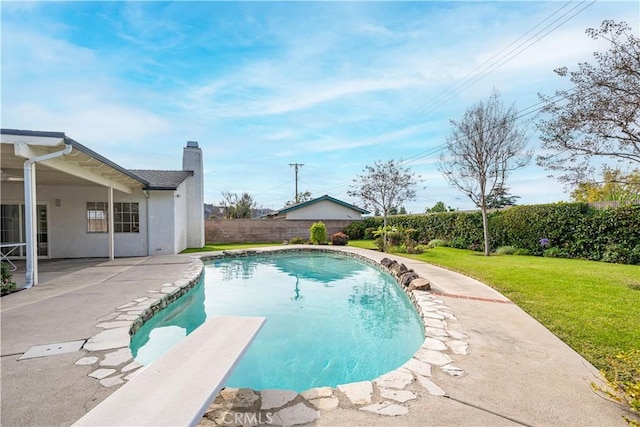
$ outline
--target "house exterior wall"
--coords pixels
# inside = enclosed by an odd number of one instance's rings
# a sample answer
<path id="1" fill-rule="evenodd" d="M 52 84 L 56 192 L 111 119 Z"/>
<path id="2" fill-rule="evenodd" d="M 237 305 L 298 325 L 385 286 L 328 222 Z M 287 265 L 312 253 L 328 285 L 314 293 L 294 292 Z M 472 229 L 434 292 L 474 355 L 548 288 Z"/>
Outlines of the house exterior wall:
<path id="1" fill-rule="evenodd" d="M 175 192 L 174 232 L 175 233 L 174 246 L 175 254 L 180 252 L 188 247 L 188 238 L 190 229 L 189 216 L 190 211 L 188 193 L 192 183 L 191 184 L 192 178 L 189 178 L 181 184 Z"/>
<path id="2" fill-rule="evenodd" d="M 174 221 L 176 193 L 175 191 L 158 190 L 149 192 L 150 196 L 148 200 L 149 206 L 149 246 L 150 248 L 149 255 L 159 255 L 174 254 L 176 245 L 175 242 L 176 234 Z"/>
<path id="3" fill-rule="evenodd" d="M 86 212 L 87 202 L 108 202 L 108 189 L 104 187 L 86 186 L 58 186 L 38 185 L 36 189 L 37 203 L 48 205 L 48 234 L 49 256 L 53 258 L 108 257 L 109 253 L 108 233 L 87 233 L 87 217 Z M 114 202 L 139 202 L 140 216 L 140 233 L 114 233 L 115 257 L 147 256 L 146 231 L 146 202 L 143 193 L 130 195 L 114 191 Z M 2 204 L 9 203 L 24 204 L 24 186 L 20 183 L 2 183 Z M 60 200 L 60 206 L 56 206 L 56 200 Z"/>
<path id="4" fill-rule="evenodd" d="M 342 205 L 326 200 L 322 200 L 315 203 L 287 212 L 286 213 L 287 220 L 293 219 L 306 220 L 358 220 L 362 219 L 361 213 Z"/>

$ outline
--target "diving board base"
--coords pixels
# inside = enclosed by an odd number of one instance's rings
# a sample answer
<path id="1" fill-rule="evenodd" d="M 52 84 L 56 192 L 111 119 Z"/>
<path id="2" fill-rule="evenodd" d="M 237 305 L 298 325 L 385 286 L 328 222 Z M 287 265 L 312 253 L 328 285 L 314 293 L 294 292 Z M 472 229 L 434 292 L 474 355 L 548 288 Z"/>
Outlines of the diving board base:
<path id="1" fill-rule="evenodd" d="M 197 425 L 266 320 L 264 317 L 214 317 L 203 324 L 177 344 L 170 350 L 77 421 L 73 426 L 186 426 Z"/>

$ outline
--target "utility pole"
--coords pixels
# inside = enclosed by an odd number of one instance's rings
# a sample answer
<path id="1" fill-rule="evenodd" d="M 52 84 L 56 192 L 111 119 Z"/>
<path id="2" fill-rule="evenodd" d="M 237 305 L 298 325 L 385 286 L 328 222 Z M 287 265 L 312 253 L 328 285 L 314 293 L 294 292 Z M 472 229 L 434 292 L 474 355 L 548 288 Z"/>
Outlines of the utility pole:
<path id="1" fill-rule="evenodd" d="M 291 163 L 290 166 L 294 167 L 295 171 L 295 201 L 296 205 L 299 201 L 298 192 L 298 172 L 299 168 L 303 166 L 304 164 L 295 163 Z"/>

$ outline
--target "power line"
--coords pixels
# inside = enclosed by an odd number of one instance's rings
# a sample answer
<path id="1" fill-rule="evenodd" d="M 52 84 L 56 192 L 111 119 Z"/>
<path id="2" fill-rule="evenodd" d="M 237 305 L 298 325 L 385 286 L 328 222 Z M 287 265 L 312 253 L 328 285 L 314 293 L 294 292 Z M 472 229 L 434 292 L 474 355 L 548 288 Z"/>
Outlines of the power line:
<path id="1" fill-rule="evenodd" d="M 598 0 L 593 0 L 587 4 L 586 0 L 576 5 L 569 10 L 565 12 L 543 28 L 503 55 L 499 55 L 503 52 L 568 6 L 572 1 L 568 2 L 552 13 L 521 36 L 478 66 L 457 83 L 451 85 L 438 94 L 416 112 L 411 120 L 406 121 L 407 125 L 413 124 L 424 118 L 427 114 L 431 113 L 465 89 L 469 88 L 510 61 L 541 40 L 565 23 L 572 19 L 587 8 L 594 4 Z M 388 131 L 375 138 L 369 143 L 358 147 L 353 150 L 366 148 L 386 142 L 396 131 Z M 482 67 L 496 57 L 499 57 L 483 70 L 476 73 L 476 70 L 482 69 Z M 572 14 L 551 29 L 549 28 L 570 14 Z M 574 11 L 583 5 L 583 7 L 575 12 Z M 525 44 L 531 41 L 528 45 Z"/>

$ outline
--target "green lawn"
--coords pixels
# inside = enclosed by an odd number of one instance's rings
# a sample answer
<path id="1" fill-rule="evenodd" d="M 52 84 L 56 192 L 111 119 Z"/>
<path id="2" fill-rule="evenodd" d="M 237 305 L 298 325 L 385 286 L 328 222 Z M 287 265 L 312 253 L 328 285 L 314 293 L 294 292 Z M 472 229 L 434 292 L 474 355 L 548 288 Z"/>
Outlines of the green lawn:
<path id="1" fill-rule="evenodd" d="M 598 368 L 607 369 L 606 357 L 624 351 L 640 348 L 640 266 L 625 265 L 579 260 L 524 256 L 505 255 L 485 257 L 477 252 L 441 247 L 437 247 L 419 255 L 399 254 L 408 257 L 444 267 L 477 279 L 498 290 L 535 318 Z M 373 249 L 372 241 L 353 241 L 350 245 Z"/>
<path id="2" fill-rule="evenodd" d="M 539 321 L 599 369 L 607 369 L 606 357 L 624 351 L 640 348 L 640 266 L 623 265 L 589 261 L 539 257 L 506 255 L 486 257 L 477 252 L 441 247 L 437 247 L 419 255 L 402 255 L 460 272 L 477 279 L 498 290 Z M 209 245 L 203 249 L 184 251 L 193 252 L 225 250 L 274 245 L 279 243 L 265 244 L 239 244 Z M 376 249 L 372 241 L 350 241 L 348 245 L 370 249 Z"/>

